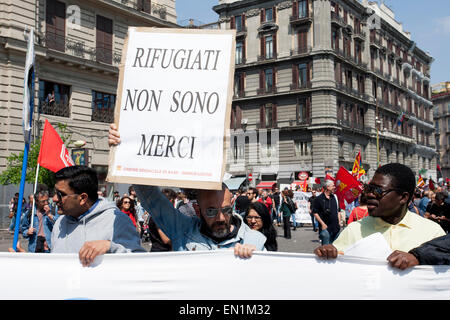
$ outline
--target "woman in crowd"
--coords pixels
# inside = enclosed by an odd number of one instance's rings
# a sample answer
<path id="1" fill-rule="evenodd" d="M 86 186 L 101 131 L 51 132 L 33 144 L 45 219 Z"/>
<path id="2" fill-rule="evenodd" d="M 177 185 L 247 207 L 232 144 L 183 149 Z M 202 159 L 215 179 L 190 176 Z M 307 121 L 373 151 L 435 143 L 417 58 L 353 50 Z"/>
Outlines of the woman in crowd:
<path id="1" fill-rule="evenodd" d="M 277 233 L 271 221 L 271 217 L 266 205 L 260 202 L 252 202 L 249 206 L 244 219 L 245 223 L 252 229 L 260 232 L 264 234 L 267 239 L 264 246 L 269 251 L 277 251 L 278 248 L 276 239 Z"/>
<path id="2" fill-rule="evenodd" d="M 366 195 L 364 193 L 360 195 L 359 202 L 359 206 L 355 207 L 352 211 L 348 219 L 347 224 L 347 225 L 351 223 L 352 222 L 357 221 L 367 216 L 368 216 L 367 199 Z"/>
<path id="3" fill-rule="evenodd" d="M 134 202 L 130 197 L 126 196 L 124 196 L 119 200 L 117 205 L 120 210 L 128 216 L 131 220 L 134 226 L 137 228 L 137 215 L 135 207 Z"/>

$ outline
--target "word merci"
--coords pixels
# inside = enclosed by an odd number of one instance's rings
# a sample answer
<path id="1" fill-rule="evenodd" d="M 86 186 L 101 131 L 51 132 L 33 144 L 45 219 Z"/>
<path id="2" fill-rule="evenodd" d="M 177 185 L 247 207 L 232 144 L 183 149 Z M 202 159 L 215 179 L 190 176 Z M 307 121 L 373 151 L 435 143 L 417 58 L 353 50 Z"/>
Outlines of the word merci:
<path id="1" fill-rule="evenodd" d="M 157 135 L 153 134 L 148 141 L 145 134 L 141 134 L 141 144 L 138 151 L 137 155 L 151 156 L 156 157 L 173 157 L 184 158 L 189 157 L 189 159 L 193 159 L 194 147 L 196 137 L 183 136 L 180 138 L 176 138 L 171 135 Z M 174 148 L 176 149 L 176 153 L 174 155 Z"/>

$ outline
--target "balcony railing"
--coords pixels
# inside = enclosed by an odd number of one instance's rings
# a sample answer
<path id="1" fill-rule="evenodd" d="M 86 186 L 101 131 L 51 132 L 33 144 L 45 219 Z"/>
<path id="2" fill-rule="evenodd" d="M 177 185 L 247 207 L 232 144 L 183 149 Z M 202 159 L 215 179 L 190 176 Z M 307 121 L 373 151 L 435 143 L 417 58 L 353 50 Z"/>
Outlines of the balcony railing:
<path id="1" fill-rule="evenodd" d="M 155 3 L 150 3 L 154 1 L 152 1 L 134 0 L 114 0 L 115 2 L 119 2 L 126 6 L 131 8 L 137 11 L 155 15 L 164 20 L 166 20 L 167 16 L 167 10 L 165 6 Z"/>
<path id="2" fill-rule="evenodd" d="M 341 17 L 335 12 L 331 12 L 331 23 L 336 25 L 340 27 L 345 27 L 347 25 L 342 17 Z"/>
<path id="3" fill-rule="evenodd" d="M 51 49 L 62 52 L 72 56 L 93 61 L 101 62 L 112 65 L 116 65 L 120 63 L 122 54 L 121 51 L 108 49 L 97 47 L 92 47 L 87 45 L 82 41 L 68 37 L 60 36 L 52 33 L 48 33 L 38 39 L 38 44 Z"/>
<path id="4" fill-rule="evenodd" d="M 40 102 L 39 105 L 39 113 L 42 114 L 57 116 L 64 117 L 70 117 L 70 104 L 66 102 L 55 102 L 51 103 L 45 102 Z"/>
<path id="5" fill-rule="evenodd" d="M 312 22 L 312 18 L 310 13 L 309 13 L 302 16 L 296 15 L 291 15 L 290 18 L 290 22 L 292 26 L 298 26 L 306 23 L 310 23 Z"/>
<path id="6" fill-rule="evenodd" d="M 274 53 L 270 55 L 259 55 L 257 56 L 257 60 L 258 62 L 262 61 L 273 60 L 277 59 L 277 53 Z"/>
<path id="7" fill-rule="evenodd" d="M 305 81 L 307 82 L 299 83 L 294 83 L 290 84 L 290 89 L 291 91 L 296 90 L 307 89 L 311 89 L 312 85 L 310 81 Z"/>
<path id="8" fill-rule="evenodd" d="M 278 87 L 274 86 L 271 88 L 258 88 L 257 91 L 257 95 L 273 94 L 277 93 L 277 88 Z"/>
<path id="9" fill-rule="evenodd" d="M 94 121 L 105 123 L 110 123 L 114 122 L 114 108 L 99 108 L 95 106 L 93 106 L 92 111 L 92 115 L 91 120 Z"/>
<path id="10" fill-rule="evenodd" d="M 306 46 L 302 47 L 298 47 L 294 49 L 290 49 L 290 55 L 292 56 L 296 55 L 307 54 L 311 52 L 312 51 L 312 47 L 310 46 Z"/>

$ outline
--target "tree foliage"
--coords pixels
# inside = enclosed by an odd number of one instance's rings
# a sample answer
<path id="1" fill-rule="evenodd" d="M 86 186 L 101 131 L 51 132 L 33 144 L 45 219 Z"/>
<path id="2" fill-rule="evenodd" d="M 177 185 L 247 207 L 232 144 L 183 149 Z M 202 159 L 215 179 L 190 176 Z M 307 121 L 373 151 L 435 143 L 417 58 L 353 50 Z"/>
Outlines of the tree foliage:
<path id="1" fill-rule="evenodd" d="M 24 151 L 19 152 L 21 153 L 11 153 L 7 158 L 7 168 L 0 175 L 0 185 L 6 185 L 10 184 L 19 185 L 21 180 Z M 34 184 L 36 174 L 37 160 L 38 160 L 41 142 L 41 137 L 30 143 L 28 157 L 26 177 L 26 182 Z M 54 186 L 55 182 L 54 177 L 54 173 L 47 169 L 42 167 L 39 168 L 38 184 L 44 184 L 51 188 Z M 66 124 L 57 123 L 57 126 L 60 136 L 64 143 L 67 141 L 72 142 L 70 139 L 72 134 L 68 132 Z"/>

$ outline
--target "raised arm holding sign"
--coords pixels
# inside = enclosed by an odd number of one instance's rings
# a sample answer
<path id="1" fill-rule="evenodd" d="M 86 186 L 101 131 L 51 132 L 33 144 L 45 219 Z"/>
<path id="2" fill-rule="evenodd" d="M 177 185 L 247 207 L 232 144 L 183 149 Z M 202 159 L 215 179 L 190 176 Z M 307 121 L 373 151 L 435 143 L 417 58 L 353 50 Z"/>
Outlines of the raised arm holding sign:
<path id="1" fill-rule="evenodd" d="M 149 212 L 156 223 L 171 240 L 174 251 L 214 250 L 221 248 L 234 248 L 235 254 L 244 258 L 251 257 L 253 250 L 264 250 L 265 237 L 262 233 L 252 230 L 243 222 L 241 217 L 233 214 L 230 191 L 222 184 L 228 139 L 226 132 L 230 121 L 235 45 L 235 30 L 193 30 L 130 28 L 126 42 L 120 74 L 115 117 L 115 123 L 111 124 L 109 142 L 112 147 L 108 177 L 109 181 L 133 184 L 144 208 Z M 200 217 L 188 217 L 173 207 L 157 186 L 192 188 L 197 189 Z"/>

